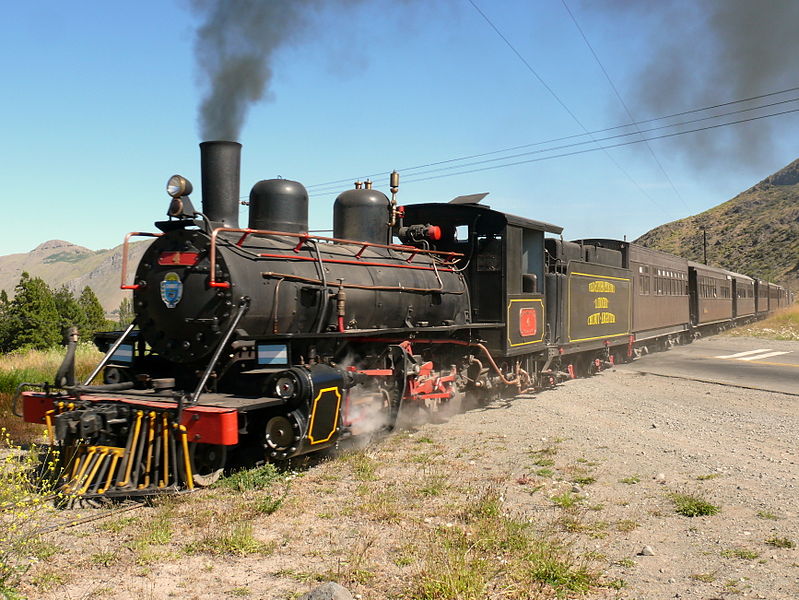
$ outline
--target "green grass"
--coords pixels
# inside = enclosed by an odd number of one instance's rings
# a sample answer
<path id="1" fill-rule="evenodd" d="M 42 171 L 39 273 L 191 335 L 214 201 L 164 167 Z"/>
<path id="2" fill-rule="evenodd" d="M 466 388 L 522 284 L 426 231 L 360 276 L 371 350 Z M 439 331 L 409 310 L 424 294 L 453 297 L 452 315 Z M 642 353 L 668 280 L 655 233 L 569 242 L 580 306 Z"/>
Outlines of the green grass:
<path id="1" fill-rule="evenodd" d="M 634 485 L 639 483 L 640 481 L 640 476 L 636 475 L 635 475 L 622 479 L 618 482 L 629 485 Z"/>
<path id="2" fill-rule="evenodd" d="M 723 557 L 730 558 L 736 558 L 744 560 L 752 560 L 756 559 L 760 556 L 758 552 L 744 548 L 735 548 L 722 551 L 721 554 Z"/>
<path id="3" fill-rule="evenodd" d="M 579 503 L 584 500 L 584 497 L 573 493 L 569 491 L 563 493 L 549 498 L 551 501 L 562 508 L 571 508 L 575 506 Z"/>
<path id="4" fill-rule="evenodd" d="M 708 516 L 717 514 L 721 508 L 712 504 L 700 497 L 688 494 L 674 493 L 669 496 L 675 507 L 675 511 L 679 514 L 687 517 Z"/>
<path id="5" fill-rule="evenodd" d="M 234 490 L 239 492 L 265 489 L 269 487 L 281 477 L 273 464 L 267 464 L 260 467 L 238 471 L 231 474 L 227 477 L 221 479 L 213 486 L 215 487 Z"/>
<path id="6" fill-rule="evenodd" d="M 572 480 L 573 483 L 581 485 L 589 485 L 595 483 L 596 479 L 594 477 L 586 476 L 580 476 L 573 479 Z"/>

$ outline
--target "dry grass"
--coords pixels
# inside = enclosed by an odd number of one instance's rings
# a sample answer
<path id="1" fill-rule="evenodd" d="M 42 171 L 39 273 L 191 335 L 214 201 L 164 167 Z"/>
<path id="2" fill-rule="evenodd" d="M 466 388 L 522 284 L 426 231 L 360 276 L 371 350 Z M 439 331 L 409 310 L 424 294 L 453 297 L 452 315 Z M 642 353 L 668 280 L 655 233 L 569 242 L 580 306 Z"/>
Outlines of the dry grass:
<path id="1" fill-rule="evenodd" d="M 65 353 L 65 348 L 53 348 L 48 350 L 13 353 L 0 356 L 0 426 L 6 427 L 12 438 L 19 443 L 26 443 L 32 441 L 40 435 L 42 427 L 38 425 L 27 424 L 12 414 L 11 403 L 14 392 L 20 383 L 35 383 L 52 382 Z M 90 344 L 80 344 L 76 353 L 76 374 L 79 379 L 87 376 L 103 356 Z"/>
<path id="2" fill-rule="evenodd" d="M 777 311 L 769 317 L 761 321 L 756 322 L 748 326 L 740 327 L 727 331 L 724 335 L 739 337 L 743 336 L 752 337 L 781 340 L 799 340 L 799 304 L 796 304 Z"/>

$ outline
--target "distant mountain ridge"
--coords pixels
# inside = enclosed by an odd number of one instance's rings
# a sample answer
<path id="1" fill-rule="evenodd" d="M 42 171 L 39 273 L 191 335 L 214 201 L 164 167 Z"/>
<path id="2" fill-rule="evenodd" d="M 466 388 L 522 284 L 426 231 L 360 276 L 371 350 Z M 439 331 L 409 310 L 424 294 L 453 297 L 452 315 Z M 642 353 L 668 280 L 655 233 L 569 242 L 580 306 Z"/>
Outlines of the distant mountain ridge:
<path id="1" fill-rule="evenodd" d="M 117 309 L 123 298 L 131 293 L 120 289 L 120 280 L 122 257 L 122 245 L 109 249 L 95 251 L 61 240 L 50 240 L 40 244 L 30 252 L 0 256 L 0 288 L 6 291 L 11 298 L 23 272 L 27 272 L 36 277 L 41 277 L 54 290 L 66 285 L 77 297 L 86 285 L 92 288 L 109 317 Z M 130 244 L 129 263 L 134 270 L 149 242 L 138 242 Z"/>
<path id="2" fill-rule="evenodd" d="M 799 158 L 730 200 L 699 214 L 656 227 L 635 240 L 639 244 L 671 253 L 694 261 L 703 262 L 703 237 L 702 226 L 706 227 L 707 243 L 707 262 L 711 265 L 784 284 L 795 290 L 799 289 Z"/>

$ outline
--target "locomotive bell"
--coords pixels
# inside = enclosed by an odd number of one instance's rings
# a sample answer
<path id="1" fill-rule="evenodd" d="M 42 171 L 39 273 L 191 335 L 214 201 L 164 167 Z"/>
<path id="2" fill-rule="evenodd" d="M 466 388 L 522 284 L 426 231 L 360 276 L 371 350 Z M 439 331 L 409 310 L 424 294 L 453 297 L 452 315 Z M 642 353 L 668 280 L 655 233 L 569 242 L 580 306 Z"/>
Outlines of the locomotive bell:
<path id="1" fill-rule="evenodd" d="M 389 240 L 390 203 L 386 195 L 377 190 L 369 188 L 348 190 L 340 194 L 335 201 L 334 206 L 333 225 L 335 238 L 369 242 L 380 244 L 386 244 Z"/>

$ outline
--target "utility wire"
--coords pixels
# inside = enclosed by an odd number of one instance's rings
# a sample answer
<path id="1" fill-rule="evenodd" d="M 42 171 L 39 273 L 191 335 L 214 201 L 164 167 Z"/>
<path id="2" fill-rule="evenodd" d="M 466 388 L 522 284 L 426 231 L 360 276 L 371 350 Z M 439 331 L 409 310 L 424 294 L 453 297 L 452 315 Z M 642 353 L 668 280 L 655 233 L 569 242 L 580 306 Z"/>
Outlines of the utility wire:
<path id="1" fill-rule="evenodd" d="M 620 138 L 650 133 L 676 126 L 672 125 L 641 130 L 608 136 L 601 138 L 559 145 L 537 150 L 520 153 L 491 159 L 487 159 L 453 166 L 439 168 L 416 172 L 411 177 L 438 172 L 479 165 L 493 162 L 504 161 L 534 154 L 540 154 L 573 147 L 590 144 L 596 142 L 604 142 Z M 678 124 L 682 126 L 718 117 L 707 117 L 693 120 Z M 781 104 L 799 101 L 799 97 L 788 100 L 775 104 Z M 651 139 L 659 139 L 666 136 L 659 136 Z M 746 121 L 735 121 L 730 124 L 744 122 Z M 707 128 L 691 130 L 692 131 L 700 131 Z M 733 111 L 736 112 L 746 112 L 744 111 Z"/>
<path id="2" fill-rule="evenodd" d="M 603 64 L 565 0 L 561 0 L 563 5 L 581 36 L 600 68 L 611 87 L 614 93 L 626 112 L 631 122 L 635 123 L 635 119 Z M 678 190 L 649 143 L 645 141 L 645 145 L 658 167 L 676 195 L 686 208 L 690 208 L 687 203 Z"/>
<path id="3" fill-rule="evenodd" d="M 784 94 L 799 90 L 799 86 L 781 90 L 693 109 L 678 112 L 667 115 L 642 120 L 591 131 L 590 134 L 600 134 L 619 129 L 647 124 L 673 118 L 702 112 Z M 536 142 L 534 142 L 486 152 L 443 160 L 397 169 L 403 173 L 434 166 L 478 158 L 517 150 L 586 136 L 585 132 Z M 309 185 L 306 189 L 313 189 L 349 183 L 356 178 L 352 177 Z M 763 108 L 790 101 L 780 102 L 723 113 L 709 117 L 704 117 L 705 120 Z M 391 171 L 376 172 L 362 177 L 374 178 L 389 175 Z M 663 126 L 663 127 L 676 126 L 684 123 Z"/>
<path id="4" fill-rule="evenodd" d="M 715 124 L 689 130 L 662 134 L 641 139 L 631 140 L 606 146 L 606 148 L 614 148 L 626 146 L 642 142 L 669 138 L 692 133 L 700 132 L 733 125 L 799 112 L 799 108 L 787 110 L 724 123 Z M 478 168 L 460 172 L 448 173 L 415 179 L 406 179 L 405 183 L 413 183 L 453 176 L 473 173 L 535 162 L 539 162 L 551 159 L 588 153 L 603 149 L 600 147 L 589 148 L 558 154 Z"/>
<path id="5" fill-rule="evenodd" d="M 423 167 L 417 167 L 415 172 L 406 177 L 405 182 L 414 181 L 409 179 L 417 176 L 463 168 L 501 161 L 576 147 L 597 142 L 605 142 L 636 135 L 641 135 L 678 127 L 688 126 L 693 124 L 791 103 L 799 101 L 799 96 L 766 104 L 684 121 L 659 126 L 646 129 L 637 128 L 635 132 L 627 132 L 564 144 L 488 159 L 465 163 L 450 164 L 454 161 L 441 161 L 437 163 L 431 163 L 431 166 L 440 165 L 448 165 L 425 170 L 418 170 Z M 312 195 L 316 196 L 340 188 L 333 188 L 333 190 L 313 190 Z M 551 142 L 540 142 L 516 147 L 522 149 Z M 564 140 L 586 137 L 581 135 L 563 137 L 553 141 Z M 479 158 L 495 154 L 497 152 L 475 155 L 469 158 Z M 707 129 L 703 128 L 686 131 L 685 133 Z M 668 136 L 657 136 L 649 139 L 660 139 Z M 602 131 L 610 131 L 618 128 L 610 128 Z M 746 122 L 746 121 L 734 121 L 733 123 Z M 611 147 L 618 147 L 617 143 Z M 511 150 L 507 149 L 501 152 Z"/>
<path id="6" fill-rule="evenodd" d="M 591 134 L 587 128 L 533 68 L 481 9 L 477 5 L 473 0 L 468 1 L 496 33 L 527 68 L 552 96 L 564 109 L 580 127 L 590 138 Z M 657 202 L 654 199 L 632 176 L 611 154 L 603 149 L 604 153 L 614 164 L 638 189 L 644 196 L 657 206 Z"/>

